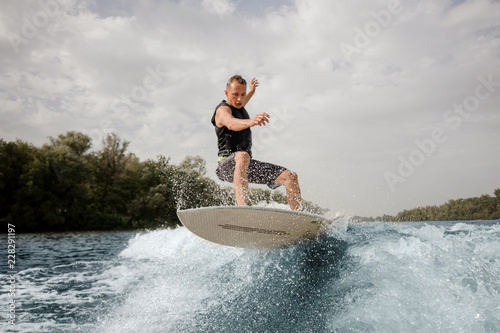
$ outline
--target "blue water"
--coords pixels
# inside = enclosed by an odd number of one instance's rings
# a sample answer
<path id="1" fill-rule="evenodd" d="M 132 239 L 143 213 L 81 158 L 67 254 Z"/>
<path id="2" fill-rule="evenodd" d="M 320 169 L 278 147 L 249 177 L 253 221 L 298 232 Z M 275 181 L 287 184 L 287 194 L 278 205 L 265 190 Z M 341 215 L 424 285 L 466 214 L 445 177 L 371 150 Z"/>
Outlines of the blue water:
<path id="1" fill-rule="evenodd" d="M 500 225 L 496 222 L 473 223 L 441 222 L 425 224 L 351 223 L 347 221 L 328 231 L 327 235 L 317 240 L 279 250 L 261 251 L 219 246 L 200 239 L 183 228 L 136 233 L 126 232 L 17 235 L 16 324 L 11 326 L 6 321 L 8 299 L 6 291 L 0 295 L 0 331 L 21 332 L 375 332 L 500 332 Z M 8 289 L 7 276 L 3 274 L 1 280 L 2 291 Z M 7 236 L 3 234 L 1 246 L 5 249 Z M 8 271 L 4 261 L 1 272 Z"/>

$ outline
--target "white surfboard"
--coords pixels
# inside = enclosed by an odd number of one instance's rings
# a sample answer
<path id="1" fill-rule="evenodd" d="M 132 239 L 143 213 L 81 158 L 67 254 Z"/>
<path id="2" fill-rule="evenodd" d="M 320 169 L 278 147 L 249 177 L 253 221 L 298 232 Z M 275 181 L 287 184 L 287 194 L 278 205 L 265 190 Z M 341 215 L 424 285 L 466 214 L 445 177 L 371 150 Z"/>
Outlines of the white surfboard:
<path id="1" fill-rule="evenodd" d="M 294 244 L 304 240 L 315 238 L 325 230 L 329 223 L 327 219 L 321 216 L 307 213 L 264 207 L 236 206 L 223 206 L 219 207 L 210 207 L 182 210 L 177 211 L 177 215 L 184 226 L 194 234 L 209 241 L 220 244 L 230 246 L 252 248 L 275 248 Z"/>

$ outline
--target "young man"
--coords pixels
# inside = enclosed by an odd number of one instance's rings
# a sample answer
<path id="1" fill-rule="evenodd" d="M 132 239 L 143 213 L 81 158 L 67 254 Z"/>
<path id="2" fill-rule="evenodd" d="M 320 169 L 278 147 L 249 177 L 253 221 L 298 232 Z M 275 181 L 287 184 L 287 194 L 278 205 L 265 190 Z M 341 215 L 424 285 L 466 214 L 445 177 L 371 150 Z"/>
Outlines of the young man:
<path id="1" fill-rule="evenodd" d="M 265 184 L 274 189 L 283 184 L 286 188 L 288 200 L 291 210 L 302 210 L 300 189 L 297 174 L 281 166 L 263 162 L 252 159 L 251 149 L 252 145 L 251 132 L 250 128 L 254 126 L 265 126 L 269 121 L 270 116 L 265 112 L 257 114 L 254 118 L 250 118 L 244 107 L 253 95 L 259 82 L 254 78 L 251 82 L 249 94 L 246 93 L 247 85 L 245 79 L 239 75 L 235 75 L 228 80 L 225 92 L 227 100 L 223 100 L 216 108 L 211 121 L 214 126 L 218 141 L 218 166 L 216 172 L 217 176 L 223 181 L 234 182 L 237 205 L 246 205 L 248 197 L 248 183 Z"/>

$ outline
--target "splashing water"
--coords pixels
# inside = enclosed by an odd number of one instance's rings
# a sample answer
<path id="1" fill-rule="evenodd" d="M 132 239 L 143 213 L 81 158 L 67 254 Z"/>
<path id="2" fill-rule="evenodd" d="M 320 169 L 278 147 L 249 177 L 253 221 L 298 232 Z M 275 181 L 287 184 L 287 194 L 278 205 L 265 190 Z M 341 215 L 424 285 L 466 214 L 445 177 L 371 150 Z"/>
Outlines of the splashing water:
<path id="1" fill-rule="evenodd" d="M 499 332 L 500 325 L 500 224 L 439 223 L 432 225 L 369 223 L 352 224 L 344 222 L 317 240 L 278 250 L 264 251 L 226 247 L 204 241 L 183 228 L 130 234 L 118 239 L 108 240 L 110 233 L 99 234 L 120 249 L 102 260 L 83 252 L 74 250 L 74 260 L 51 267 L 26 268 L 20 275 L 22 291 L 18 296 L 20 303 L 33 305 L 25 310 L 16 326 L 20 331 L 161 332 L 444 332 Z M 80 239 L 90 250 L 99 239 L 80 234 Z M 58 245 L 69 249 L 70 244 L 63 239 L 57 239 Z M 55 240 L 43 239 L 44 246 L 50 245 Z"/>

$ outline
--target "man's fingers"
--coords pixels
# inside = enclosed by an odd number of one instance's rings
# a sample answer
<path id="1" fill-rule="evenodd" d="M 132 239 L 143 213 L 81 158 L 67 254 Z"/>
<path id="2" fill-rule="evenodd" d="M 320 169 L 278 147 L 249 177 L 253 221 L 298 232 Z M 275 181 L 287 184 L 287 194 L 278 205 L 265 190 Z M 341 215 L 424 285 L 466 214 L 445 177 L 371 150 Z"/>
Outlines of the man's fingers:
<path id="1" fill-rule="evenodd" d="M 269 121 L 270 116 L 266 113 L 260 113 L 254 117 L 254 121 L 257 123 L 255 124 L 261 126 L 263 125 L 267 125 L 265 124 L 270 122 Z"/>
<path id="2" fill-rule="evenodd" d="M 254 88 L 258 87 L 259 85 L 259 81 L 255 78 L 253 78 L 251 82 L 251 86 Z"/>
<path id="3" fill-rule="evenodd" d="M 269 123 L 269 115 L 265 113 L 261 114 L 259 116 L 258 122 L 259 120 L 259 125 L 266 125 L 264 124 Z"/>

